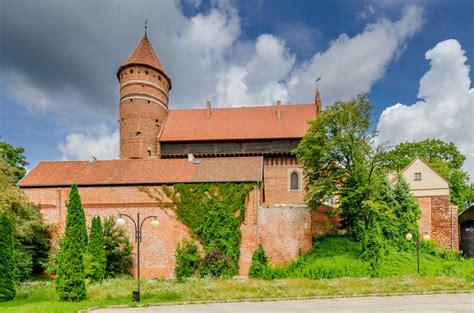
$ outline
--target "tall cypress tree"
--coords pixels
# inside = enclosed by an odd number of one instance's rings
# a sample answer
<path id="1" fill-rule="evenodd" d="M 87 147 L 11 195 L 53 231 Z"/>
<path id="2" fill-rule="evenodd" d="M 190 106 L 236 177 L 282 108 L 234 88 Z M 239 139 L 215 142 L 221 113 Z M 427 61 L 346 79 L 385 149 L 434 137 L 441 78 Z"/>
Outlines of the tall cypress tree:
<path id="1" fill-rule="evenodd" d="M 419 229 L 417 221 L 421 214 L 418 204 L 415 199 L 411 193 L 410 187 L 406 180 L 400 175 L 398 178 L 394 188 L 394 192 L 395 198 L 399 205 L 397 210 L 395 213 L 397 219 L 399 232 L 398 238 L 400 238 L 399 246 L 402 250 L 406 250 L 410 245 L 414 244 L 405 240 L 405 236 L 409 231 L 413 234 L 418 234 Z"/>
<path id="2" fill-rule="evenodd" d="M 16 294 L 15 283 L 14 279 L 15 275 L 16 266 L 14 258 L 13 229 L 12 221 L 6 216 L 2 214 L 0 217 L 0 301 L 6 301 L 10 300 L 14 298 Z"/>
<path id="3" fill-rule="evenodd" d="M 86 256 L 86 276 L 91 279 L 95 281 L 100 281 L 105 277 L 106 271 L 107 260 L 104 245 L 104 239 L 101 221 L 100 216 L 96 216 L 92 219 L 89 240 Z"/>
<path id="4" fill-rule="evenodd" d="M 77 185 L 73 183 L 69 195 L 69 200 L 67 203 L 67 213 L 65 234 L 60 243 L 60 251 L 58 263 L 58 273 L 56 283 L 56 289 L 61 301 L 79 301 L 85 298 L 86 294 L 85 277 L 83 256 L 87 245 L 87 237 L 85 221 L 85 216 L 78 190 Z"/>

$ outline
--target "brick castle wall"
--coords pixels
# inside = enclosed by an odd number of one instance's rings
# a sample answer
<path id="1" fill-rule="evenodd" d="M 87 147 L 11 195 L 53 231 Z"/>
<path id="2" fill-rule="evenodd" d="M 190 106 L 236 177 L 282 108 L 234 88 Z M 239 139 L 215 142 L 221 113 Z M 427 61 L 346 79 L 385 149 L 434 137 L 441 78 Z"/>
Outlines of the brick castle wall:
<path id="1" fill-rule="evenodd" d="M 179 221 L 172 210 L 159 208 L 156 201 L 135 186 L 111 186 L 109 187 L 80 187 L 79 191 L 84 208 L 88 227 L 93 216 L 98 215 L 103 219 L 109 217 L 118 218 L 118 214 L 123 213 L 136 217 L 137 212 L 143 218 L 150 215 L 156 215 L 161 225 L 156 229 L 151 227 L 149 223 L 144 224 L 141 248 L 141 272 L 143 277 L 157 277 L 172 278 L 174 274 L 176 245 L 183 239 L 191 237 L 187 227 Z M 262 193 L 258 188 L 250 193 L 246 203 L 245 218 L 241 226 L 242 238 L 240 249 L 239 271 L 241 275 L 248 275 L 252 255 L 258 244 L 262 244 L 269 255 L 270 263 L 275 264 L 284 264 L 297 257 L 299 253 L 307 252 L 311 247 L 311 216 L 306 206 L 287 206 L 261 207 Z M 53 237 L 56 241 L 64 232 L 67 210 L 65 202 L 68 198 L 69 188 L 26 188 L 23 189 L 32 202 L 39 204 L 46 223 L 56 225 L 57 232 Z M 134 240 L 133 223 L 127 219 L 126 229 L 131 241 L 135 245 Z M 148 186 L 148 190 L 154 195 L 161 191 L 161 186 Z"/>
<path id="2" fill-rule="evenodd" d="M 453 249 L 457 251 L 459 248 L 458 223 L 457 208 L 451 205 L 449 196 L 433 196 L 431 197 L 418 197 L 416 198 L 421 211 L 421 216 L 418 221 L 420 228 L 420 234 L 427 233 L 431 236 L 431 238 L 447 249 Z"/>
<path id="3" fill-rule="evenodd" d="M 264 158 L 264 173 L 265 205 L 296 203 L 304 203 L 304 189 L 303 174 L 301 165 L 297 164 L 295 157 L 270 158 Z M 289 180 L 290 176 L 293 171 L 296 171 L 299 175 L 299 185 L 300 187 L 298 191 L 294 191 L 290 190 Z"/>

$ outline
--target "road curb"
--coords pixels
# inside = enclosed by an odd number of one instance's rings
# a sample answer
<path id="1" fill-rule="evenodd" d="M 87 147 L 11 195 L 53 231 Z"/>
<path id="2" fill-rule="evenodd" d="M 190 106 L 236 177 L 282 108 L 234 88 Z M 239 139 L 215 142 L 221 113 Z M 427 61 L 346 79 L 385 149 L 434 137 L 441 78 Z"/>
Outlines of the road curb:
<path id="1" fill-rule="evenodd" d="M 235 299 L 206 300 L 192 301 L 169 302 L 140 304 L 135 307 L 139 308 L 167 306 L 174 306 L 194 304 L 204 304 L 227 303 L 256 302 L 286 301 L 299 300 L 335 299 L 338 298 L 362 298 L 379 297 L 400 296 L 421 295 L 444 294 L 459 294 L 470 293 L 474 294 L 474 290 L 459 290 L 415 292 L 405 292 L 383 293 L 365 294 L 343 295 L 330 295 L 316 296 L 296 297 L 274 298 L 257 298 Z M 112 309 L 135 308 L 128 305 L 112 305 L 100 308 L 98 307 L 93 307 L 83 310 L 78 311 L 78 313 L 86 313 L 101 309 Z"/>

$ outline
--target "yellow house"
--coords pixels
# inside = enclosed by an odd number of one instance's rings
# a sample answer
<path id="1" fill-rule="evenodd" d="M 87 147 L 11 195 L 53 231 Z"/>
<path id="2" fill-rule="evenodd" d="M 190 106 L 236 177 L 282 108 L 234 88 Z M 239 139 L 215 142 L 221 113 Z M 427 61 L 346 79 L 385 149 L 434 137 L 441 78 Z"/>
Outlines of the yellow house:
<path id="1" fill-rule="evenodd" d="M 401 171 L 402 176 L 406 179 L 410 186 L 411 190 L 419 205 L 421 212 L 421 216 L 419 220 L 420 234 L 426 234 L 446 248 L 457 250 L 459 249 L 458 234 L 458 220 L 457 207 L 450 202 L 450 196 L 449 191 L 450 187 L 448 182 L 420 158 L 417 158 Z"/>

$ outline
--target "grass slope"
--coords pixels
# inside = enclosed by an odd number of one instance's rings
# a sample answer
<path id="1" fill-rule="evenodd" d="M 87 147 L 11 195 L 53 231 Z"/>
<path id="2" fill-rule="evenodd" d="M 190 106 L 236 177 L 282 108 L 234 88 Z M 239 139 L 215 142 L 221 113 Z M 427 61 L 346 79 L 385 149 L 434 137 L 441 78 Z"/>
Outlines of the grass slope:
<path id="1" fill-rule="evenodd" d="M 197 279 L 188 280 L 182 283 L 172 280 L 159 280 L 151 279 L 142 281 L 142 304 L 153 303 L 184 301 L 195 301 L 240 299 L 282 298 L 317 296 L 356 295 L 364 295 L 378 293 L 409 292 L 425 292 L 474 289 L 474 283 L 456 277 L 434 277 L 404 276 L 406 277 L 376 278 L 351 278 L 312 280 L 303 278 L 265 281 L 261 280 L 219 280 Z M 131 291 L 136 288 L 136 281 L 127 278 L 109 280 L 96 284 L 88 285 L 86 300 L 79 302 L 60 302 L 55 292 L 53 281 L 44 281 L 28 282 L 19 285 L 17 296 L 14 301 L 0 303 L 0 311 L 5 313 L 12 312 L 74 312 L 91 307 L 103 307 L 115 304 L 123 304 L 134 305 L 131 301 Z"/>
<path id="2" fill-rule="evenodd" d="M 293 278 L 326 279 L 346 277 L 356 278 L 361 277 L 390 277 L 417 274 L 417 259 L 416 250 L 405 252 L 400 252 L 388 249 L 377 269 L 376 273 L 371 272 L 368 262 L 363 261 L 360 257 L 362 250 L 360 243 L 352 241 L 344 236 L 329 236 L 320 238 L 315 242 L 314 249 L 307 254 L 292 262 L 286 267 L 270 267 L 263 278 L 267 279 L 284 278 Z M 434 243 L 430 241 L 422 242 L 420 261 L 420 276 L 454 276 L 474 283 L 474 259 L 464 259 L 459 253 L 444 251 L 436 247 Z"/>

